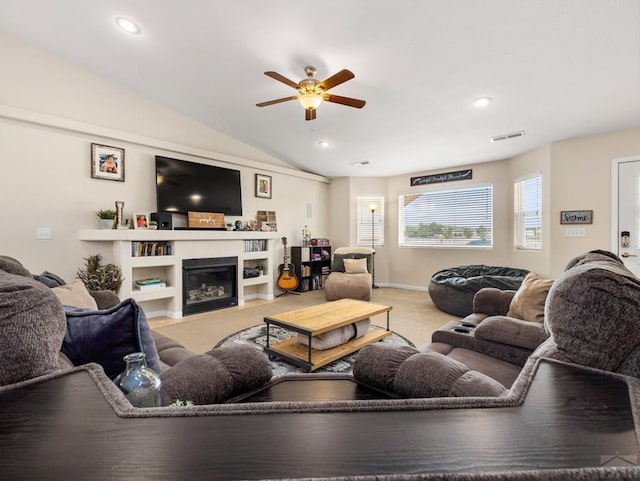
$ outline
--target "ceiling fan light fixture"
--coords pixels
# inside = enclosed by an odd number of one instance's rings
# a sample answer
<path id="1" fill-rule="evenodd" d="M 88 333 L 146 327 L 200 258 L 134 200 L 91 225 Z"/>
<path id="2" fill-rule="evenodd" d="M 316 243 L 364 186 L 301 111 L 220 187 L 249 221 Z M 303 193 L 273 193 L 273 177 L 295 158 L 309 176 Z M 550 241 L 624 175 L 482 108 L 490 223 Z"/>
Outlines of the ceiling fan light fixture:
<path id="1" fill-rule="evenodd" d="M 298 100 L 302 106 L 306 109 L 316 109 L 322 102 L 322 96 L 316 94 L 310 93 L 301 94 L 298 98 Z"/>

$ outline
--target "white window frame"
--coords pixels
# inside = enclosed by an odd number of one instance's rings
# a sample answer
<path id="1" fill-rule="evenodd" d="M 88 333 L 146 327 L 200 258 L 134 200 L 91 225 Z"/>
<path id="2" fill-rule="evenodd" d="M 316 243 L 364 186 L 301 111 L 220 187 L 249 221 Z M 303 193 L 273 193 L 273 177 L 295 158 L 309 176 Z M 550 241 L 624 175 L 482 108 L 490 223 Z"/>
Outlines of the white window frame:
<path id="1" fill-rule="evenodd" d="M 538 251 L 542 250 L 543 215 L 542 206 L 542 198 L 543 180 L 542 175 L 539 171 L 538 173 L 532 174 L 515 179 L 513 186 L 514 204 L 514 218 L 513 222 L 514 230 L 514 246 L 516 250 Z"/>
<path id="2" fill-rule="evenodd" d="M 385 211 L 384 213 L 385 199 L 383 195 L 362 195 L 357 197 L 357 245 L 367 247 L 377 247 L 384 246 L 384 221 Z M 370 204 L 375 204 L 377 207 L 372 215 Z M 373 241 L 372 238 L 372 224 L 373 226 Z"/>
<path id="3" fill-rule="evenodd" d="M 493 245 L 493 184 L 486 183 L 455 187 L 440 187 L 418 192 L 414 191 L 400 194 L 398 202 L 399 210 L 399 247 L 479 249 L 491 249 Z M 415 224 L 417 218 L 405 219 L 405 206 L 422 196 L 426 196 L 422 202 L 429 211 L 424 218 L 425 222 L 419 225 L 427 226 L 433 223 L 439 228 L 444 226 L 447 232 L 443 234 L 438 234 L 428 237 L 409 237 L 405 228 L 405 224 L 411 221 Z M 482 200 L 478 200 L 478 208 L 477 212 L 466 210 L 457 202 L 463 202 L 463 198 L 456 197 L 457 193 L 461 195 L 467 194 L 472 198 L 479 196 L 485 196 L 485 206 L 481 205 Z M 473 217 L 484 216 L 481 221 Z M 469 221 L 469 226 L 463 223 Z"/>

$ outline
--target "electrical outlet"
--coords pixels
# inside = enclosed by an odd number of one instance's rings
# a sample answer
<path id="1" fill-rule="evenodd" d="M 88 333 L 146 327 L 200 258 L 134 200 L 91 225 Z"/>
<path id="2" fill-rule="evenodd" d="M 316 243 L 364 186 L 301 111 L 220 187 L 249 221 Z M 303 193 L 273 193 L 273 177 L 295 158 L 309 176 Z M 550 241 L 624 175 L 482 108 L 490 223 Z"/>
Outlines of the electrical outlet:
<path id="1" fill-rule="evenodd" d="M 586 237 L 586 228 L 582 227 L 566 227 L 565 230 L 565 237 Z"/>
<path id="2" fill-rule="evenodd" d="M 48 240 L 52 238 L 52 229 L 49 227 L 37 227 L 36 230 L 36 239 L 39 240 Z"/>

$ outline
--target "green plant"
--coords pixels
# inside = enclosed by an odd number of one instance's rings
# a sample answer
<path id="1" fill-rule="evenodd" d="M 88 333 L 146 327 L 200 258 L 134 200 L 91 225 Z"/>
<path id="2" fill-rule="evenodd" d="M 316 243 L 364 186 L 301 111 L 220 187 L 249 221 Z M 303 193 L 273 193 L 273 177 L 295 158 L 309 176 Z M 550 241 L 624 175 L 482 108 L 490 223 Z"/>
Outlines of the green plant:
<path id="1" fill-rule="evenodd" d="M 88 290 L 108 290 L 116 292 L 121 285 L 124 279 L 120 268 L 113 264 L 101 265 L 102 257 L 98 254 L 84 259 L 85 263 L 84 269 L 79 269 L 77 275 L 82 281 Z"/>
<path id="2" fill-rule="evenodd" d="M 194 401 L 189 400 L 183 401 L 179 399 L 177 399 L 167 406 L 169 407 L 190 407 L 195 405 Z"/>
<path id="3" fill-rule="evenodd" d="M 156 221 L 152 221 L 154 220 L 148 222 L 149 227 L 150 226 L 157 226 L 158 224 L 158 222 Z"/>
<path id="4" fill-rule="evenodd" d="M 99 219 L 115 219 L 117 214 L 115 210 L 109 209 L 102 209 L 97 211 L 96 212 L 96 216 L 97 215 Z"/>

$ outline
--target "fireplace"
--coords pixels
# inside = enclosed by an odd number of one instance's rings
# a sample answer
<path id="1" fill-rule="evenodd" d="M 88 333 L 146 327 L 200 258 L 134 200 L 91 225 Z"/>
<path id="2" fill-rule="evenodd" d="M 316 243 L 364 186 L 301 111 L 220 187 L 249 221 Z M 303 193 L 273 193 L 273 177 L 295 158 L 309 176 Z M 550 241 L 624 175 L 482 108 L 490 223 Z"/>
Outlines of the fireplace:
<path id="1" fill-rule="evenodd" d="M 183 315 L 194 314 L 238 305 L 237 290 L 237 277 L 238 257 L 218 257 L 216 258 L 184 259 L 182 263 L 183 283 Z"/>

